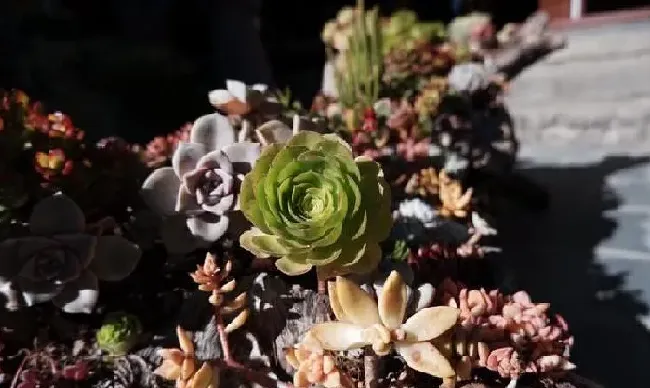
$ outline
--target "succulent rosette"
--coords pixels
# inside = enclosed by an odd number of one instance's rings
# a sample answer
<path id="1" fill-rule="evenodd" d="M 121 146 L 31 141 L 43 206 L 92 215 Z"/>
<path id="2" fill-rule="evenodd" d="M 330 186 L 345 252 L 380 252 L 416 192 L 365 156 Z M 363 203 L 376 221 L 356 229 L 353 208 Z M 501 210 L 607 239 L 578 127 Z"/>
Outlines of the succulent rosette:
<path id="1" fill-rule="evenodd" d="M 96 334 L 96 338 L 99 348 L 114 356 L 126 355 L 133 346 L 142 332 L 142 327 L 141 323 L 137 317 L 133 315 L 120 312 L 108 314 L 101 326 Z"/>
<path id="2" fill-rule="evenodd" d="M 219 240 L 224 234 L 238 230 L 245 230 L 249 226 L 242 217 L 238 217 L 237 196 L 242 176 L 248 172 L 260 153 L 260 144 L 247 142 L 236 143 L 234 130 L 225 116 L 216 113 L 203 116 L 196 120 L 190 132 L 189 141 L 180 143 L 172 158 L 172 166 L 159 168 L 151 173 L 142 185 L 142 195 L 152 209 L 164 217 L 162 236 L 168 251 L 181 254 L 203 245 Z M 245 223 L 233 222 L 241 219 Z"/>
<path id="3" fill-rule="evenodd" d="M 85 233 L 86 221 L 83 212 L 76 203 L 63 194 L 58 193 L 42 200 L 35 205 L 29 221 L 30 235 L 17 238 L 10 238 L 0 242 L 0 296 L 5 298 L 6 309 L 12 310 L 50 301 L 67 313 L 92 313 L 99 296 L 98 280 L 109 281 L 119 281 L 127 277 L 135 268 L 141 257 L 141 250 L 135 245 L 119 235 L 97 236 Z"/>
<path id="4" fill-rule="evenodd" d="M 323 135 L 309 131 L 302 131 L 285 144 L 274 144 L 265 148 L 251 171 L 243 180 L 239 204 L 245 216 L 255 226 L 240 236 L 240 245 L 260 257 L 277 257 L 276 267 L 288 275 L 303 275 L 315 266 L 321 279 L 348 273 L 363 273 L 373 270 L 380 261 L 381 253 L 379 243 L 389 235 L 392 221 L 390 210 L 390 190 L 377 163 L 363 156 L 354 160 L 350 147 L 334 134 Z"/>

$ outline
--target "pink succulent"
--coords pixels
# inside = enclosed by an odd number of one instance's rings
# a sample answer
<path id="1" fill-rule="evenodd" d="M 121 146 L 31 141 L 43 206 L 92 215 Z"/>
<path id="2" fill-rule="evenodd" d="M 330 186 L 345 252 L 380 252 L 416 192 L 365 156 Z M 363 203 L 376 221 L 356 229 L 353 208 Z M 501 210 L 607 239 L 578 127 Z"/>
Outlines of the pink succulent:
<path id="1" fill-rule="evenodd" d="M 473 290 L 462 289 L 459 294 L 459 307 L 461 311 L 461 319 L 464 321 L 475 321 L 479 320 L 486 315 L 492 315 L 497 313 L 498 303 L 498 290 L 493 290 L 488 294 L 485 289 Z"/>
<path id="2" fill-rule="evenodd" d="M 524 371 L 522 368 L 520 357 L 516 350 L 511 347 L 504 347 L 492 351 L 487 358 L 487 368 L 491 370 L 499 373 L 499 375 L 505 378 L 516 378 L 521 375 Z"/>
<path id="3" fill-rule="evenodd" d="M 408 161 L 412 161 L 419 157 L 429 157 L 430 139 L 428 138 L 423 139 L 416 142 L 413 138 L 409 137 L 404 142 L 397 144 L 397 153 L 403 157 Z"/>
<path id="4" fill-rule="evenodd" d="M 561 370 L 570 370 L 575 369 L 576 366 L 565 358 L 559 355 L 547 355 L 539 358 L 536 363 L 539 371 L 543 373 L 556 371 Z"/>
<path id="5" fill-rule="evenodd" d="M 506 337 L 505 331 L 510 321 L 500 315 L 500 311 L 503 304 L 503 296 L 496 289 L 489 292 L 483 289 L 477 290 L 470 290 L 461 285 L 460 289 L 454 297 L 443 296 L 447 305 L 460 308 L 461 314 L 461 325 L 467 329 L 474 329 L 481 340 L 490 342 L 501 341 Z M 446 279 L 441 286 L 451 291 L 455 291 L 459 285 L 454 284 Z"/>
<path id="6" fill-rule="evenodd" d="M 294 386 L 298 388 L 305 388 L 317 384 L 332 388 L 337 387 L 342 387 L 342 377 L 345 379 L 337 367 L 333 356 L 324 352 L 320 347 L 307 343 L 302 343 L 294 348 L 290 348 L 286 350 L 287 360 L 292 366 L 296 370 L 293 379 Z"/>
<path id="7" fill-rule="evenodd" d="M 574 338 L 568 334 L 568 323 L 559 315 L 552 318 L 547 314 L 550 307 L 549 303 L 534 303 L 526 292 L 520 291 L 506 298 L 496 290 L 488 292 L 484 289 L 471 290 L 446 278 L 438 287 L 440 301 L 444 304 L 460 308 L 460 321 L 465 330 L 474 333 L 475 338 L 487 344 L 493 350 L 488 359 L 488 368 L 498 372 L 505 377 L 515 377 L 522 372 L 543 373 L 572 369 L 576 367 L 564 357 L 573 344 Z"/>

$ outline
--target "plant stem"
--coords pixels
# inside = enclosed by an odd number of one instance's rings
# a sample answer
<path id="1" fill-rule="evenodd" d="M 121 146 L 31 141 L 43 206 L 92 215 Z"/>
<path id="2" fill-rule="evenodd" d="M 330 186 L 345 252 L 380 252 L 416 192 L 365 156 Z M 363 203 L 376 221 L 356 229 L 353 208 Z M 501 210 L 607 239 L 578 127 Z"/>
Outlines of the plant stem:
<path id="1" fill-rule="evenodd" d="M 16 387 L 21 374 L 24 368 L 25 364 L 30 356 L 31 355 L 27 354 L 23 358 L 15 374 L 11 384 L 9 388 L 14 388 Z"/>
<path id="2" fill-rule="evenodd" d="M 364 353 L 364 388 L 377 388 L 378 384 L 377 379 L 377 370 L 378 358 L 371 346 L 366 346 Z"/>
<path id="3" fill-rule="evenodd" d="M 226 333 L 222 315 L 217 311 L 215 309 L 215 319 L 221 347 L 222 351 L 222 359 L 212 360 L 212 363 L 218 367 L 230 369 L 246 378 L 248 381 L 256 383 L 267 388 L 293 388 L 293 385 L 278 381 L 262 373 L 256 372 L 241 364 L 234 360 L 231 353 L 228 341 L 228 334 Z"/>
<path id="4" fill-rule="evenodd" d="M 327 293 L 327 282 L 324 280 L 320 280 L 319 278 L 318 283 L 318 294 L 322 295 L 326 295 Z"/>
<path id="5" fill-rule="evenodd" d="M 232 360 L 232 356 L 230 351 L 228 339 L 228 335 L 225 331 L 225 328 L 222 315 L 217 311 L 215 311 L 215 317 L 217 329 L 219 336 L 220 343 L 222 351 L 222 357 L 226 362 Z"/>

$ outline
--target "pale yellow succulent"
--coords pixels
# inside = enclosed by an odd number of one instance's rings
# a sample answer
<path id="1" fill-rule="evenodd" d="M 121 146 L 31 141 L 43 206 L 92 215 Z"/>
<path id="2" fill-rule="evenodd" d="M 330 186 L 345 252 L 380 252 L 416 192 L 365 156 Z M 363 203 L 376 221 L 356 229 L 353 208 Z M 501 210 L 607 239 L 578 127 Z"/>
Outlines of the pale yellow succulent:
<path id="1" fill-rule="evenodd" d="M 467 216 L 473 192 L 472 188 L 470 188 L 463 193 L 462 185 L 458 181 L 450 179 L 442 170 L 439 176 L 439 197 L 441 202 L 440 213 L 443 217 L 448 217 L 453 216 L 461 218 Z"/>
<path id="2" fill-rule="evenodd" d="M 407 303 L 407 287 L 398 272 L 393 271 L 385 282 L 377 303 L 372 296 L 365 292 L 355 283 L 342 277 L 337 277 L 336 281 L 328 284 L 330 303 L 338 321 L 320 323 L 311 328 L 308 335 L 315 339 L 325 350 L 341 351 L 371 346 L 377 355 L 383 356 L 389 354 L 393 347 L 405 361 L 408 366 L 415 370 L 445 379 L 455 377 L 455 370 L 447 359 L 431 342 L 454 326 L 459 318 L 459 309 L 443 306 L 425 308 L 419 311 L 404 322 Z"/>

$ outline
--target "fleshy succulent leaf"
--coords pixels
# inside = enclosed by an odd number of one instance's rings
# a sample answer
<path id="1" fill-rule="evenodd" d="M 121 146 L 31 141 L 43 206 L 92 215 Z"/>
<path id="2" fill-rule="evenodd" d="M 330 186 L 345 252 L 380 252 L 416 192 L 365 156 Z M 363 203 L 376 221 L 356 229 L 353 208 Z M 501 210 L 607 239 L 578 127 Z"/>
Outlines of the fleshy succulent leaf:
<path id="1" fill-rule="evenodd" d="M 61 308 L 65 313 L 91 313 L 97 302 L 99 296 L 98 279 L 92 272 L 88 270 L 84 272 L 75 280 L 66 284 L 62 291 L 55 296 L 52 300 L 54 304 Z"/>
<path id="2" fill-rule="evenodd" d="M 387 328 L 392 329 L 396 329 L 400 327 L 404 318 L 405 313 L 408 301 L 407 298 L 407 290 L 406 285 L 397 271 L 392 271 L 384 283 L 383 287 L 378 299 L 378 310 L 382 321 Z"/>
<path id="3" fill-rule="evenodd" d="M 94 258 L 90 264 L 90 268 L 99 279 L 106 281 L 118 281 L 123 279 L 133 272 L 141 257 L 141 251 L 137 246 L 120 236 L 100 236 L 97 241 Z"/>
<path id="4" fill-rule="evenodd" d="M 413 342 L 429 341 L 436 338 L 448 330 L 455 325 L 460 314 L 460 310 L 452 307 L 442 306 L 436 306 L 423 309 L 419 311 L 408 319 L 401 327 L 405 332 L 408 341 Z"/>
<path id="5" fill-rule="evenodd" d="M 206 152 L 223 149 L 225 147 L 235 143 L 235 132 L 227 117 L 217 113 L 205 115 L 196 120 L 190 132 L 190 142 L 201 144 L 205 147 Z"/>
<path id="6" fill-rule="evenodd" d="M 340 276 L 336 278 L 336 294 L 340 305 L 345 315 L 352 323 L 363 327 L 367 327 L 381 323 L 377 305 L 373 297 L 360 288 L 357 284 L 346 278 Z"/>
<path id="7" fill-rule="evenodd" d="M 424 342 L 410 343 L 398 342 L 395 346 L 398 353 L 402 356 L 409 367 L 417 371 L 441 378 L 448 378 L 455 376 L 455 371 L 449 362 L 439 350 L 429 342 Z"/>
<path id="8" fill-rule="evenodd" d="M 229 217 L 224 215 L 218 215 L 210 213 L 200 215 L 188 218 L 186 222 L 187 227 L 192 235 L 202 239 L 207 242 L 215 241 L 221 238 L 227 231 L 229 227 Z"/>
<path id="9" fill-rule="evenodd" d="M 176 175 L 181 177 L 188 172 L 194 169 L 198 162 L 206 153 L 205 147 L 203 144 L 193 143 L 180 143 L 177 148 L 172 157 L 172 166 Z"/>
<path id="10" fill-rule="evenodd" d="M 364 333 L 364 329 L 357 325 L 353 324 L 338 322 L 326 322 L 315 325 L 311 328 L 308 335 L 310 335 L 318 341 L 323 348 L 327 350 L 340 351 L 360 348 L 368 344 Z"/>
<path id="11" fill-rule="evenodd" d="M 147 204 L 152 210 L 160 215 L 173 215 L 176 211 L 177 194 L 181 184 L 180 178 L 177 176 L 172 167 L 163 167 L 153 171 L 146 179 L 142 186 L 142 197 Z"/>
<path id="12" fill-rule="evenodd" d="M 276 267 L 283 273 L 291 276 L 295 276 L 304 274 L 308 272 L 312 269 L 313 265 L 306 263 L 300 263 L 287 257 L 279 258 L 275 263 Z"/>
<path id="13" fill-rule="evenodd" d="M 34 206 L 29 222 L 31 233 L 38 235 L 70 234 L 83 232 L 85 228 L 85 218 L 83 212 L 75 202 L 64 194 L 58 193 L 42 200 Z"/>

